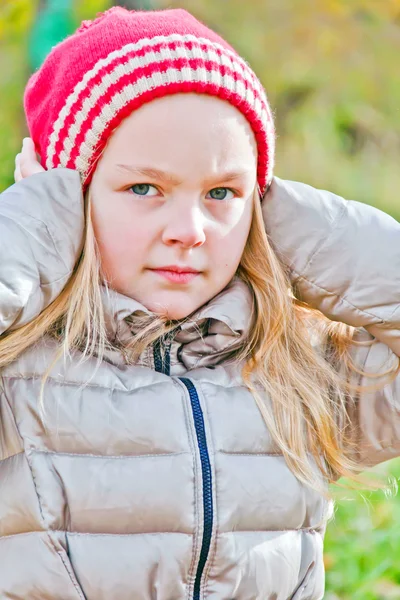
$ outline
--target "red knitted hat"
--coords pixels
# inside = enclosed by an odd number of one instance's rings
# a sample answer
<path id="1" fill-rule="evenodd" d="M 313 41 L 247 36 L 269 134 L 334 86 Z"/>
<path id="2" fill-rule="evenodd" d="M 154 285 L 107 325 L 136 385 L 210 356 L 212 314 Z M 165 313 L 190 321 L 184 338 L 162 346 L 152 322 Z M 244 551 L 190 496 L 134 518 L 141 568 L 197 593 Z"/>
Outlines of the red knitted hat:
<path id="1" fill-rule="evenodd" d="M 262 85 L 248 65 L 223 39 L 183 9 L 173 9 L 153 11 L 130 11 L 121 7 L 113 7 L 92 21 L 83 21 L 78 30 L 53 48 L 38 71 L 30 77 L 25 90 L 24 105 L 29 131 L 45 168 L 66 167 L 80 171 L 84 189 L 88 185 L 97 162 L 109 137 L 125 117 L 145 103 L 165 95 L 184 92 L 196 92 L 217 96 L 230 102 L 244 114 L 253 129 L 258 144 L 258 182 L 262 194 L 272 178 L 275 136 L 272 114 Z"/>

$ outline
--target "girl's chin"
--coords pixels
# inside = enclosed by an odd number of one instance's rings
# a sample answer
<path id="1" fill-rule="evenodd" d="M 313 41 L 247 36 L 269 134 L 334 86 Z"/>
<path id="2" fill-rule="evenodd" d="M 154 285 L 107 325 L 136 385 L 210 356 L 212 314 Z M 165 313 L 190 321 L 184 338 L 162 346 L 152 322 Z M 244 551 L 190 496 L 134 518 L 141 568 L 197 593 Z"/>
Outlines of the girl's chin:
<path id="1" fill-rule="evenodd" d="M 146 307 L 152 312 L 169 320 L 179 320 L 185 318 L 197 310 L 202 305 L 190 298 L 182 298 L 182 293 L 180 298 L 166 298 L 163 303 L 163 295 L 159 295 L 157 301 L 145 303 Z"/>

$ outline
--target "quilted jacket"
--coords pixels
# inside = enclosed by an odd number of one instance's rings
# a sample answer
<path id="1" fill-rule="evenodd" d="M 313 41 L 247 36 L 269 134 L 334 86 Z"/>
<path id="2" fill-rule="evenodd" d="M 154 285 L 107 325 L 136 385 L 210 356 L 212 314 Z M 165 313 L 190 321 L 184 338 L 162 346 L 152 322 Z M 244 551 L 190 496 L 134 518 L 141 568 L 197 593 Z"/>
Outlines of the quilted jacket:
<path id="1" fill-rule="evenodd" d="M 44 390 L 44 411 L 37 405 L 41 379 L 54 354 L 55 340 L 46 336 L 0 372 L 0 599 L 20 600 L 319 600 L 324 592 L 323 539 L 332 504 L 296 479 L 275 447 L 254 400 L 241 381 L 240 367 L 228 358 L 246 334 L 250 323 L 251 293 L 237 277 L 176 333 L 166 361 L 161 361 L 157 343 L 133 365 L 127 365 L 120 351 L 109 351 L 97 369 L 95 358 L 82 363 L 77 350 L 70 359 L 57 363 Z M 332 318 L 356 326 L 359 339 L 376 339 L 376 344 L 351 348 L 357 365 L 373 373 L 394 365 L 400 352 L 400 224 L 380 210 L 303 185 L 275 179 L 262 204 L 267 232 L 276 252 L 287 266 L 300 297 Z M 78 172 L 61 168 L 32 176 L 8 188 L 0 197 L 0 335 L 32 320 L 57 297 L 70 275 L 81 250 L 84 224 L 83 203 Z M 358 460 L 367 467 L 400 455 L 400 382 L 399 378 L 378 392 L 359 395 L 352 415 Z M 125 341 L 132 333 L 135 312 L 146 309 L 134 300 L 112 291 L 103 295 L 109 337 Z"/>

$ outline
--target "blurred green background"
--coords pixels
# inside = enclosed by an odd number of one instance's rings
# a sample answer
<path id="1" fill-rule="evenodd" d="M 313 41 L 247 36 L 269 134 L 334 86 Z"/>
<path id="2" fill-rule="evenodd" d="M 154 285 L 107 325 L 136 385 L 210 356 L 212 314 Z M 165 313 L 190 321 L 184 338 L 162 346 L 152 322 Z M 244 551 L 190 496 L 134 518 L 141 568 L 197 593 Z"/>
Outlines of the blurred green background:
<path id="1" fill-rule="evenodd" d="M 275 115 L 277 130 L 276 174 L 282 178 L 299 180 L 381 208 L 400 220 L 400 0 L 235 0 L 126 0 L 122 5 L 141 9 L 179 7 L 187 9 L 225 37 L 250 64 L 263 82 Z M 400 600 L 400 495 L 386 498 L 383 492 L 346 492 L 336 493 L 335 517 L 329 524 L 325 542 L 326 600 Z M 82 19 L 92 19 L 99 12 L 118 2 L 103 0 L 0 0 L 0 191 L 13 183 L 14 159 L 27 132 L 22 105 L 23 89 L 29 74 L 37 68 L 50 48 L 74 29 Z M 400 458 L 380 466 L 378 470 L 400 478 Z"/>

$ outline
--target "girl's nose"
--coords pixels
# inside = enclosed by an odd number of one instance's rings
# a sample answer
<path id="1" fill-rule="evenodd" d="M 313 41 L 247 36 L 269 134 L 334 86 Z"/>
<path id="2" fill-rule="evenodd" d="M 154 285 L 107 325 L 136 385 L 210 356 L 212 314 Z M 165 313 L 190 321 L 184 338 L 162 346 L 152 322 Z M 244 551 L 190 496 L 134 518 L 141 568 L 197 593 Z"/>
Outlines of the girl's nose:
<path id="1" fill-rule="evenodd" d="M 198 206 L 181 206 L 168 212 L 168 221 L 163 231 L 163 242 L 167 245 L 178 245 L 187 249 L 200 246 L 204 244 L 206 238 L 205 231 L 205 218 Z"/>

